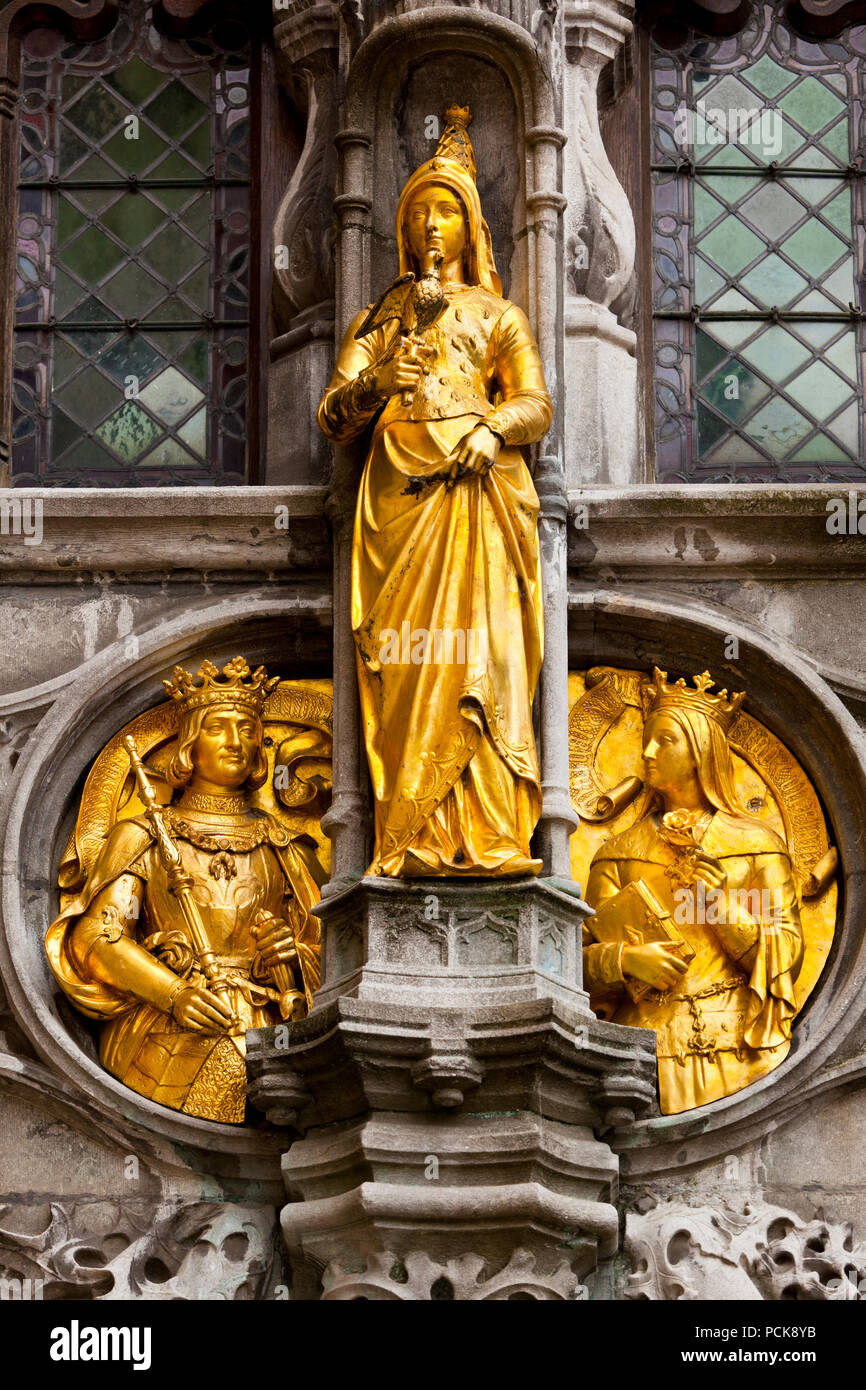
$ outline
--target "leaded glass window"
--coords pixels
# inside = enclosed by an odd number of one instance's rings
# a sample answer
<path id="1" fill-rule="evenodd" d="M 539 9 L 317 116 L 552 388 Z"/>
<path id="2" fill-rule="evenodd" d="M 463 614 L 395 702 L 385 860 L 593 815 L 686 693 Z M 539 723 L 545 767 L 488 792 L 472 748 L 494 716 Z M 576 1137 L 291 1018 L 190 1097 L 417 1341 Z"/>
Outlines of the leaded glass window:
<path id="1" fill-rule="evenodd" d="M 51 28 L 34 27 L 23 40 L 20 113 L 19 250 L 15 323 L 13 480 L 16 484 L 109 486 L 232 483 L 245 481 L 250 188 L 249 183 L 250 48 L 248 34 L 241 23 L 218 23 L 204 38 L 175 41 L 156 32 L 149 3 L 133 0 L 101 43 L 72 44 Z"/>
<path id="2" fill-rule="evenodd" d="M 654 312 L 657 471 L 661 480 L 722 482 L 750 480 L 814 481 L 863 480 L 863 342 L 864 238 L 863 177 L 866 26 L 852 27 L 842 40 L 804 42 L 784 26 L 779 5 L 757 4 L 748 28 L 731 40 L 691 42 L 684 52 L 653 52 Z"/>

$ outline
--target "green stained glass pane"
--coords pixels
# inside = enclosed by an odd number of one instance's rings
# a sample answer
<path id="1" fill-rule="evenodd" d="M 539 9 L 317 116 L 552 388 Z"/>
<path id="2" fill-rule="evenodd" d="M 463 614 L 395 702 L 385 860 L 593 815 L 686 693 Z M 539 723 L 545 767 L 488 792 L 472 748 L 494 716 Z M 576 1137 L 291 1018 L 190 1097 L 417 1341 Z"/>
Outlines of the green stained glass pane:
<path id="1" fill-rule="evenodd" d="M 723 371 L 718 371 L 702 388 L 702 395 L 718 413 L 737 424 L 762 400 L 769 394 L 769 388 L 750 371 L 747 366 L 733 358 L 726 365 Z"/>
<path id="2" fill-rule="evenodd" d="M 210 280 L 209 265 L 204 265 L 184 280 L 180 286 L 180 292 L 194 310 L 200 313 L 208 309 Z"/>
<path id="3" fill-rule="evenodd" d="M 85 142 L 66 125 L 62 123 L 61 127 L 59 147 L 59 162 L 61 175 L 66 174 L 88 153 L 88 148 Z"/>
<path id="4" fill-rule="evenodd" d="M 825 170 L 838 175 L 838 164 L 814 146 L 810 146 L 799 154 L 788 161 L 792 166 L 806 169 Z"/>
<path id="5" fill-rule="evenodd" d="M 175 80 L 146 107 L 147 118 L 175 140 L 179 140 L 191 127 L 205 116 L 206 109 L 202 101 L 196 96 L 179 80 Z"/>
<path id="6" fill-rule="evenodd" d="M 699 236 L 715 221 L 726 213 L 725 207 L 714 197 L 709 193 L 705 185 L 697 182 L 694 192 L 694 221 L 695 233 Z"/>
<path id="7" fill-rule="evenodd" d="M 196 314 L 185 301 L 174 295 L 168 297 L 153 310 L 150 316 L 155 323 L 175 321 L 189 323 L 196 318 Z"/>
<path id="8" fill-rule="evenodd" d="M 748 67 L 744 72 L 744 76 L 750 85 L 767 98 L 775 98 L 795 81 L 795 74 L 781 67 L 766 54 L 758 62 Z"/>
<path id="9" fill-rule="evenodd" d="M 730 276 L 735 276 L 764 251 L 764 245 L 758 237 L 734 217 L 729 217 L 699 240 L 702 254 L 709 256 L 713 262 Z"/>
<path id="10" fill-rule="evenodd" d="M 168 438 L 161 441 L 159 445 L 140 462 L 139 468 L 160 467 L 164 468 L 197 466 L 201 462 L 190 454 L 176 439 Z"/>
<path id="11" fill-rule="evenodd" d="M 728 350 L 717 342 L 704 331 L 696 329 L 697 377 L 699 381 L 704 379 L 708 374 L 716 369 L 728 356 Z"/>
<path id="12" fill-rule="evenodd" d="M 168 211 L 176 214 L 186 207 L 196 195 L 196 190 L 191 188 L 155 188 L 149 190 L 149 196 Z M 159 172 L 154 170 L 154 176 L 159 176 Z"/>
<path id="13" fill-rule="evenodd" d="M 210 124 L 206 121 L 200 125 L 181 142 L 181 146 L 191 158 L 195 160 L 203 169 L 209 165 L 211 158 L 211 141 Z"/>
<path id="14" fill-rule="evenodd" d="M 170 426 L 175 426 L 185 419 L 203 400 L 203 393 L 175 368 L 171 367 L 162 372 L 140 395 L 140 399 L 150 412 Z"/>
<path id="15" fill-rule="evenodd" d="M 738 434 L 725 439 L 709 456 L 704 457 L 703 462 L 711 461 L 718 465 L 725 464 L 766 463 L 766 457 L 762 454 L 752 445 L 748 444 Z"/>
<path id="16" fill-rule="evenodd" d="M 117 180 L 117 171 L 106 161 L 97 155 L 93 155 L 73 171 L 71 177 L 76 180 L 101 180 L 110 181 L 116 184 Z M 101 191 L 99 195 L 107 199 L 116 195 L 116 189 Z M 82 190 L 75 190 L 76 194 Z"/>
<path id="17" fill-rule="evenodd" d="M 701 176 L 707 188 L 730 205 L 738 204 L 752 190 L 760 186 L 761 182 L 760 178 L 747 175 L 723 175 L 702 167 Z"/>
<path id="18" fill-rule="evenodd" d="M 823 434 L 818 434 L 791 456 L 791 462 L 807 462 L 826 463 L 838 461 L 848 461 L 849 457 L 840 447 Z"/>
<path id="19" fill-rule="evenodd" d="M 95 355 L 116 337 L 117 330 L 68 329 L 65 334 L 81 351 L 89 356 Z M 67 317 L 77 322 L 89 323 L 104 321 L 112 318 L 110 310 L 92 295 L 84 303 L 77 306 Z"/>
<path id="20" fill-rule="evenodd" d="M 65 75 L 62 80 L 61 91 L 62 89 L 62 102 L 64 106 L 70 104 L 76 95 L 87 85 L 90 80 L 89 76 L 69 75 Z"/>
<path id="21" fill-rule="evenodd" d="M 714 295 L 724 288 L 726 282 L 702 257 L 695 257 L 695 289 L 697 301 L 704 306 L 711 302 Z"/>
<path id="22" fill-rule="evenodd" d="M 857 354 L 855 336 L 853 332 L 846 332 L 839 340 L 824 351 L 824 359 L 832 364 L 845 373 L 852 383 L 857 384 Z"/>
<path id="23" fill-rule="evenodd" d="M 166 358 L 174 357 L 182 351 L 191 340 L 189 331 L 176 330 L 158 331 L 148 330 L 148 338 Z"/>
<path id="24" fill-rule="evenodd" d="M 838 333 L 838 324 L 817 321 L 813 323 L 798 323 L 795 331 L 818 351 Z"/>
<path id="25" fill-rule="evenodd" d="M 844 104 L 838 95 L 831 91 L 815 77 L 807 76 L 799 81 L 787 94 L 779 99 L 778 106 L 803 129 L 808 132 L 819 132 L 844 110 Z"/>
<path id="26" fill-rule="evenodd" d="M 766 160 L 773 159 L 783 164 L 793 160 L 797 152 L 801 151 L 804 144 L 804 136 L 787 120 L 777 112 L 773 130 L 774 138 L 772 150 L 766 152 Z"/>
<path id="27" fill-rule="evenodd" d="M 808 287 L 808 282 L 796 271 L 776 254 L 770 254 L 763 258 L 761 262 L 743 278 L 742 286 L 765 307 L 777 306 L 782 307 L 787 305 Z"/>
<path id="28" fill-rule="evenodd" d="M 185 277 L 201 260 L 204 253 L 202 247 L 185 235 L 181 228 L 175 225 L 170 225 L 152 241 L 142 252 L 142 257 L 148 264 L 166 283 L 175 284 Z"/>
<path id="29" fill-rule="evenodd" d="M 836 438 L 845 446 L 853 457 L 857 459 L 862 459 L 862 452 L 860 446 L 860 440 L 862 413 L 859 402 L 855 401 L 832 420 L 828 427 Z"/>
<path id="30" fill-rule="evenodd" d="M 54 348 L 53 375 L 53 389 L 57 389 L 59 385 L 66 381 L 69 376 L 83 365 L 83 359 L 70 343 L 62 337 L 57 337 Z"/>
<path id="31" fill-rule="evenodd" d="M 793 405 L 778 396 L 773 396 L 760 407 L 753 419 L 744 426 L 745 432 L 768 452 L 773 459 L 780 460 L 787 459 L 814 427 Z"/>
<path id="32" fill-rule="evenodd" d="M 203 387 L 206 385 L 208 372 L 208 339 L 203 336 L 194 340 L 190 345 L 178 358 L 179 365 Z"/>
<path id="33" fill-rule="evenodd" d="M 141 174 L 148 170 L 166 150 L 166 143 L 163 137 L 142 121 L 139 127 L 139 138 L 135 140 L 127 139 L 124 130 L 119 131 L 105 146 L 105 152 L 125 174 L 133 173 Z"/>
<path id="34" fill-rule="evenodd" d="M 57 219 L 57 243 L 60 247 L 85 225 L 86 219 L 83 213 L 65 197 L 61 196 L 59 200 Z"/>
<path id="35" fill-rule="evenodd" d="M 843 379 L 822 361 L 817 361 L 800 374 L 788 388 L 790 393 L 795 396 L 799 404 L 817 420 L 823 420 L 834 414 L 851 395 L 851 384 Z"/>
<path id="36" fill-rule="evenodd" d="M 184 74 L 184 81 L 193 91 L 203 103 L 207 104 L 211 101 L 212 85 L 210 74 L 204 71 L 191 74 Z"/>
<path id="37" fill-rule="evenodd" d="M 753 322 L 741 320 L 732 320 L 728 321 L 720 320 L 712 322 L 713 334 L 730 348 L 735 348 L 749 340 L 755 334 L 757 325 Z"/>
<path id="38" fill-rule="evenodd" d="M 745 149 L 735 144 L 726 144 L 718 147 L 706 157 L 705 164 L 715 170 L 722 170 L 731 166 L 740 167 L 753 161 L 757 166 L 761 161 L 759 154 L 747 148 Z"/>
<path id="39" fill-rule="evenodd" d="M 110 470 L 117 470 L 118 462 L 105 452 L 94 439 L 84 439 L 56 465 L 49 463 L 49 469 L 73 478 Z"/>
<path id="40" fill-rule="evenodd" d="M 136 402 L 128 401 L 95 431 L 112 451 L 126 462 L 133 463 L 153 445 L 160 435 L 160 429 Z"/>
<path id="41" fill-rule="evenodd" d="M 137 377 L 140 383 L 144 383 L 164 360 L 145 338 L 137 334 L 127 335 L 120 339 L 106 352 L 99 358 L 99 365 L 119 383 L 124 384 L 127 377 L 131 375 Z"/>
<path id="42" fill-rule="evenodd" d="M 94 367 L 89 367 L 54 395 L 68 414 L 88 428 L 93 428 L 122 400 L 122 394 L 117 385 L 111 382 Z"/>
<path id="43" fill-rule="evenodd" d="M 727 422 L 712 413 L 702 400 L 698 400 L 696 404 L 698 447 L 700 455 L 704 455 L 709 452 L 729 428 Z"/>
<path id="44" fill-rule="evenodd" d="M 106 227 L 122 242 L 130 248 L 136 248 L 149 238 L 165 220 L 165 214 L 147 197 L 141 193 L 123 195 L 102 217 L 101 224 Z"/>
<path id="45" fill-rule="evenodd" d="M 53 306 L 55 316 L 62 319 L 70 316 L 71 312 L 87 295 L 86 289 L 78 284 L 59 267 L 55 270 Z"/>
<path id="46" fill-rule="evenodd" d="M 201 180 L 201 171 L 177 153 L 172 153 L 157 166 L 152 172 L 152 177 L 163 179 L 190 179 Z M 191 190 L 183 190 L 185 200 L 189 200 L 192 195 Z M 157 190 L 158 196 L 164 200 L 165 190 Z"/>
<path id="47" fill-rule="evenodd" d="M 780 384 L 786 381 L 790 375 L 804 365 L 811 357 L 811 351 L 780 325 L 770 325 L 741 353 L 747 361 L 774 381 Z"/>
<path id="48" fill-rule="evenodd" d="M 129 263 L 100 290 L 108 304 L 123 318 L 143 318 L 151 311 L 163 292 L 163 289 L 141 266 Z"/>
<path id="49" fill-rule="evenodd" d="M 179 437 L 196 453 L 203 459 L 206 454 L 206 438 L 207 408 L 203 406 L 179 432 Z"/>
<path id="50" fill-rule="evenodd" d="M 854 297 L 853 263 L 848 257 L 845 262 L 823 280 L 822 288 L 836 299 L 840 305 L 847 308 L 848 304 Z"/>
<path id="51" fill-rule="evenodd" d="M 165 74 L 148 67 L 139 57 L 134 56 L 131 60 L 105 77 L 105 82 L 135 106 L 141 106 L 165 80 Z"/>
<path id="52" fill-rule="evenodd" d="M 63 249 L 62 256 L 63 264 L 84 282 L 97 283 L 116 268 L 125 257 L 127 253 L 96 227 L 91 227 Z"/>
<path id="53" fill-rule="evenodd" d="M 56 459 L 81 439 L 82 431 L 81 427 L 73 422 L 66 414 L 55 405 L 52 410 L 51 423 L 51 450 L 52 458 Z"/>
<path id="54" fill-rule="evenodd" d="M 851 193 L 850 189 L 844 189 L 835 199 L 821 208 L 821 216 L 827 221 L 845 238 L 850 238 L 852 231 L 852 210 Z"/>
<path id="55" fill-rule="evenodd" d="M 848 249 L 843 241 L 827 228 L 815 220 L 811 221 L 794 233 L 784 244 L 785 254 L 797 265 L 801 267 L 812 277 L 820 279 Z"/>
<path id="56" fill-rule="evenodd" d="M 191 232 L 205 248 L 210 248 L 210 225 L 211 199 L 209 194 L 205 194 L 187 209 L 182 219 L 184 227 Z"/>
<path id="57" fill-rule="evenodd" d="M 128 111 L 126 106 L 99 81 L 93 85 L 67 109 L 65 113 L 79 131 L 81 131 L 93 142 L 100 143 L 107 138 Z"/>
<path id="58" fill-rule="evenodd" d="M 92 218 L 97 217 L 117 196 L 117 189 L 84 189 L 76 188 L 73 195 L 74 201 L 79 206 Z M 103 165 L 107 176 L 110 172 L 107 166 Z"/>
<path id="59" fill-rule="evenodd" d="M 842 165 L 847 165 L 849 158 L 849 130 L 847 116 L 846 118 L 838 122 L 831 130 L 821 137 L 821 147 Z"/>
<path id="60" fill-rule="evenodd" d="M 753 303 L 736 290 L 730 289 L 714 302 L 714 312 L 738 312 L 742 310 L 749 311 L 754 309 Z"/>
<path id="61" fill-rule="evenodd" d="M 770 241 L 779 241 L 807 216 L 807 211 L 797 199 L 778 184 L 766 183 L 742 205 L 738 213 L 747 218 L 750 223 Z"/>
<path id="62" fill-rule="evenodd" d="M 784 187 L 799 195 L 800 199 L 809 207 L 817 208 L 844 186 L 838 178 L 829 178 L 823 179 L 804 177 L 791 177 L 784 180 Z"/>

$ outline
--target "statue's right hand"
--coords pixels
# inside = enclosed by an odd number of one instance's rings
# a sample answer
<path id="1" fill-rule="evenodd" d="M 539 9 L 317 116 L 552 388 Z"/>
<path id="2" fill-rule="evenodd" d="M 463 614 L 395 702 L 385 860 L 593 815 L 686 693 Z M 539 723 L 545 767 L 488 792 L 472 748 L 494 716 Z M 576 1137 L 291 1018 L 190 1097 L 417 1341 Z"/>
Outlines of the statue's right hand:
<path id="1" fill-rule="evenodd" d="M 407 339 L 401 337 L 396 351 L 373 368 L 374 388 L 381 397 L 386 398 L 403 391 L 414 391 L 420 379 L 424 363 L 424 357 L 429 355 L 431 350 L 418 343 L 410 345 Z"/>
<path id="2" fill-rule="evenodd" d="M 177 994 L 172 1007 L 172 1016 L 180 1026 L 194 1032 L 219 1034 L 228 1030 L 236 1021 L 229 1007 L 215 994 L 204 988 L 196 986 L 190 986 Z"/>
<path id="3" fill-rule="evenodd" d="M 655 989 L 668 990 L 687 972 L 688 964 L 680 958 L 670 946 L 663 942 L 652 942 L 638 945 L 627 945 L 622 950 L 621 966 L 623 973 L 649 984 Z"/>

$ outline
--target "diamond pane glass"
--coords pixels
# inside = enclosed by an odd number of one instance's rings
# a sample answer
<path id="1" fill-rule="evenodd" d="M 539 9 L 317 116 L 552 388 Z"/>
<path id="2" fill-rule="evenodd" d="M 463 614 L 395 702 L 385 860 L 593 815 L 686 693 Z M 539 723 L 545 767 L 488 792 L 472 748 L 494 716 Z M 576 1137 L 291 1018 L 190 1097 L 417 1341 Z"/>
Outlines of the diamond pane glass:
<path id="1" fill-rule="evenodd" d="M 848 34 L 825 44 L 801 41 L 785 24 L 782 5 L 757 3 L 750 23 L 734 38 L 712 41 L 697 35 L 674 53 L 654 47 L 652 62 L 653 110 L 655 385 L 657 470 L 661 480 L 723 482 L 740 480 L 821 481 L 866 479 L 863 440 L 864 331 L 859 316 L 866 281 L 863 182 L 848 167 L 865 153 L 860 135 L 866 124 L 866 57 Z"/>
<path id="2" fill-rule="evenodd" d="M 120 7 L 111 33 L 94 43 L 73 43 L 44 25 L 38 42 L 24 42 L 22 51 L 14 395 L 13 482 L 17 485 L 82 485 L 236 484 L 245 482 L 249 287 L 249 168 L 250 42 L 243 25 L 214 18 L 213 30 L 186 41 L 160 34 L 151 0 L 129 0 Z"/>

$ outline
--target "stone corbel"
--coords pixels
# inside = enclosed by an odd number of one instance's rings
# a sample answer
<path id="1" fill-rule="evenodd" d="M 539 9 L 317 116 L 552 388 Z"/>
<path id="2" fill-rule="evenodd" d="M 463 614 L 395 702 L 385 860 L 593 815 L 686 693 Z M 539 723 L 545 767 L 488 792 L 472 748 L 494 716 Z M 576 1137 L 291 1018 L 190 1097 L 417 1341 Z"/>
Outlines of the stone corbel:
<path id="1" fill-rule="evenodd" d="M 117 0 L 46 0 L 38 5 L 29 0 L 8 0 L 0 13 L 0 205 L 8 210 L 17 208 L 16 184 L 18 167 L 16 118 L 20 75 L 20 41 L 29 24 L 53 24 L 78 41 L 99 39 L 111 29 L 118 15 Z M 11 472 L 12 409 L 12 375 L 15 261 L 17 216 L 5 216 L 0 227 L 0 487 L 9 485 Z"/>
<path id="2" fill-rule="evenodd" d="M 332 4 L 318 4 L 300 11 L 276 26 L 274 35 L 279 81 L 293 102 L 307 117 L 306 133 L 302 153 L 278 209 L 273 227 L 273 294 L 275 314 L 280 327 L 284 329 L 302 312 L 319 309 L 317 317 L 332 316 L 330 305 L 334 296 L 333 251 L 334 234 L 332 208 L 336 177 L 337 83 L 339 30 L 337 9 Z"/>

